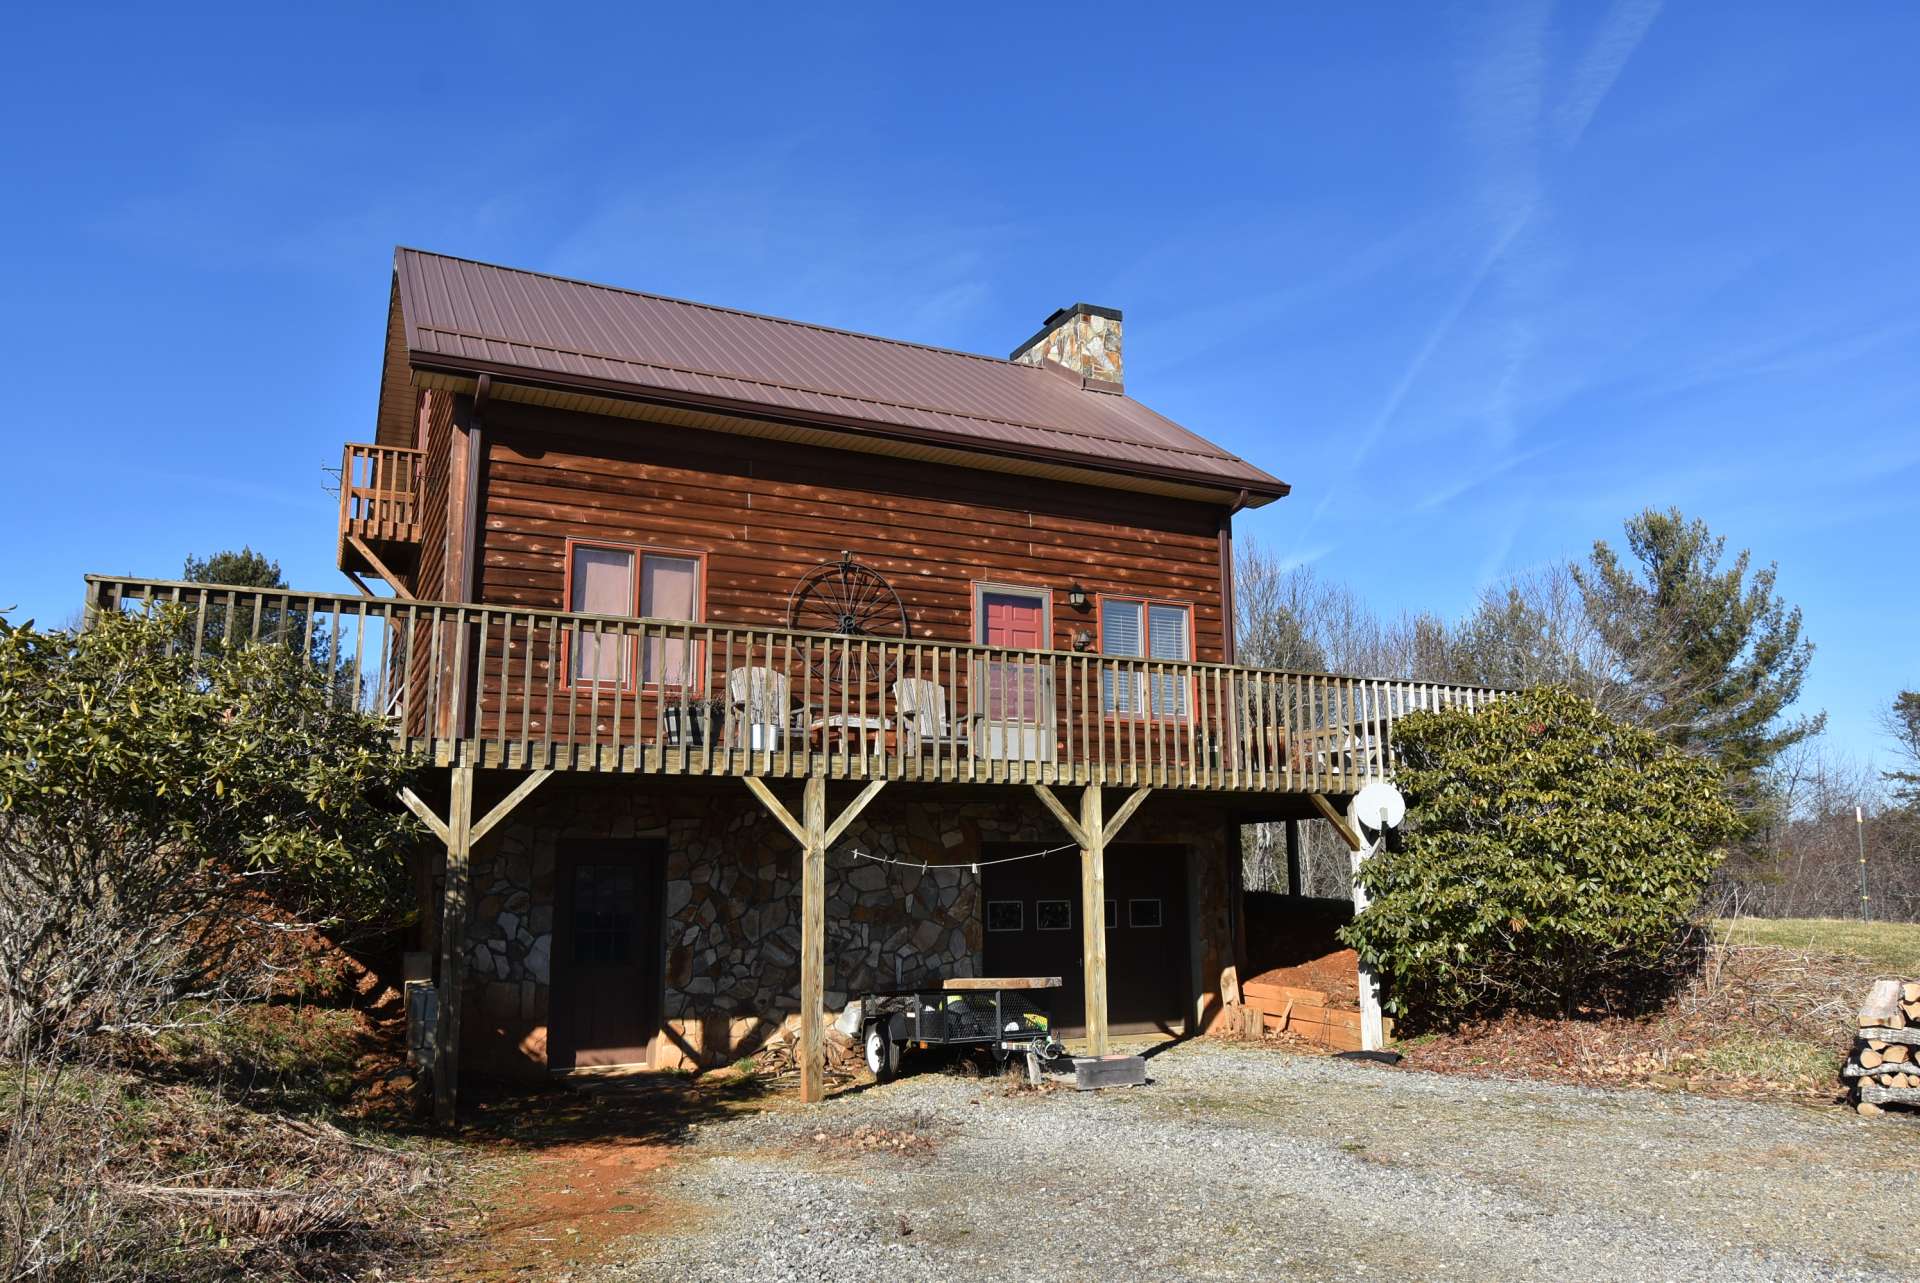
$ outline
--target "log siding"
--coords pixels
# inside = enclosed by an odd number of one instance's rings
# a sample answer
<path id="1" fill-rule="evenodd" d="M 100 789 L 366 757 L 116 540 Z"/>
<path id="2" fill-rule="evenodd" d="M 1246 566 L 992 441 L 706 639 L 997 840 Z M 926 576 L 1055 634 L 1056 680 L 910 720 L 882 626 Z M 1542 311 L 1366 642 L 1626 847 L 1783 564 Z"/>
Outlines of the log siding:
<path id="1" fill-rule="evenodd" d="M 885 576 L 904 602 L 913 639 L 971 642 L 975 585 L 981 582 L 1028 584 L 1051 591 L 1052 648 L 1070 651 L 1076 633 L 1095 631 L 1094 611 L 1069 608 L 1065 590 L 1075 582 L 1088 592 L 1192 604 L 1196 660 L 1225 660 L 1218 509 L 1207 505 L 743 437 L 643 427 L 499 402 L 489 406 L 479 601 L 489 604 L 565 608 L 565 549 L 569 539 L 684 550 L 707 558 L 706 619 L 715 623 L 780 627 L 786 624 L 787 595 L 808 569 L 847 550 Z"/>

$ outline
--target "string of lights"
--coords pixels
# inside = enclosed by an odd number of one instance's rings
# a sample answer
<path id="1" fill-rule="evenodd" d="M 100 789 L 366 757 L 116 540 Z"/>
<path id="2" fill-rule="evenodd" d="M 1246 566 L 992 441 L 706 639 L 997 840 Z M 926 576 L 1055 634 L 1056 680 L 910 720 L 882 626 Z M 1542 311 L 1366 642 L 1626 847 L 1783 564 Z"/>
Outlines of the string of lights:
<path id="1" fill-rule="evenodd" d="M 988 860 L 969 862 L 968 867 L 977 875 L 982 867 L 1042 858 L 1078 848 L 1078 843 L 1069 843 L 1038 851 Z M 851 852 L 856 857 L 885 865 L 917 868 L 923 872 L 933 868 L 962 867 L 958 865 L 916 860 L 906 860 L 878 855 L 856 848 Z"/>

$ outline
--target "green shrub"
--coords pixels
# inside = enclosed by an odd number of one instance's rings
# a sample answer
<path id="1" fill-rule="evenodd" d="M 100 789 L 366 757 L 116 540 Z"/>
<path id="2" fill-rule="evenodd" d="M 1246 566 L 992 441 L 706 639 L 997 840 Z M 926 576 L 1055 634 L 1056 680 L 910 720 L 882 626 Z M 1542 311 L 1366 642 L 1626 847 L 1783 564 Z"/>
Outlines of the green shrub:
<path id="1" fill-rule="evenodd" d="M 1584 1008 L 1620 1010 L 1654 995 L 1669 975 L 1724 843 L 1738 828 L 1714 764 L 1672 748 L 1653 735 L 1612 721 L 1570 691 L 1542 689 L 1506 697 L 1475 712 L 1419 712 L 1395 726 L 1404 764 L 1397 778 L 1409 801 L 1410 824 L 1403 849 L 1378 853 L 1365 863 L 1363 879 L 1372 903 L 1341 935 L 1385 979 L 1388 1008 L 1415 1028 L 1508 1009 L 1573 1014 Z"/>
<path id="2" fill-rule="evenodd" d="M 211 642 L 192 653 L 193 616 L 173 605 L 134 617 L 108 611 L 81 633 L 0 624 L 0 1044 L 11 1051 L 164 1024 L 174 1003 L 254 996 L 269 985 L 310 926 L 369 929 L 391 921 L 406 903 L 405 853 L 418 828 L 394 800 L 408 770 L 380 719 L 360 711 L 340 671 L 294 645 Z"/>

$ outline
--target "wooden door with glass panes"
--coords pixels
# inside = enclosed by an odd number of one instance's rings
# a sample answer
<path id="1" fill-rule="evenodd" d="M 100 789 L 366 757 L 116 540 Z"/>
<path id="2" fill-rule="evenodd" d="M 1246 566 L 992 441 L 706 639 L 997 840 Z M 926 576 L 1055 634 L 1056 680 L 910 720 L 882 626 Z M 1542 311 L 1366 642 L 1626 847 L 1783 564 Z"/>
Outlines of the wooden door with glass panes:
<path id="1" fill-rule="evenodd" d="M 1191 990 L 1186 904 L 1186 849 L 1176 845 L 1114 844 L 1106 852 L 1108 987 L 1109 1029 L 1116 1034 L 1185 1031 Z M 1075 850 L 990 866 L 983 863 L 1032 850 L 1028 845 L 982 844 L 984 969 L 989 976 L 1058 975 L 1064 987 L 1044 994 L 1056 1032 L 1072 1038 L 1084 1035 L 1080 858 Z"/>
<path id="2" fill-rule="evenodd" d="M 585 842 L 563 845 L 557 856 L 549 1040 L 549 1066 L 564 1068 L 644 1063 L 659 1023 L 661 988 L 661 893 L 665 845 L 655 840 Z"/>

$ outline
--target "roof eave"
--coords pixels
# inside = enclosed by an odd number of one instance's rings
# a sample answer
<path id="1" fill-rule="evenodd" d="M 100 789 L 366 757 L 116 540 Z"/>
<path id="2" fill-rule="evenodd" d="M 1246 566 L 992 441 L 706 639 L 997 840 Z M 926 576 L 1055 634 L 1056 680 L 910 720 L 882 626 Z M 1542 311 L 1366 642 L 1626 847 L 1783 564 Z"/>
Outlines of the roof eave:
<path id="1" fill-rule="evenodd" d="M 807 427 L 823 427 L 855 435 L 904 441 L 973 453 L 1072 466 L 1092 472 L 1159 480 L 1218 491 L 1227 503 L 1244 494 L 1240 508 L 1255 508 L 1286 496 L 1292 488 L 1285 482 L 1267 476 L 1232 476 L 1173 468 L 1159 468 L 1091 458 L 1077 453 L 1011 445 L 997 448 L 975 442 L 959 442 L 947 434 L 796 408 L 777 409 L 761 403 L 553 371 L 530 372 L 523 366 L 411 349 L 408 357 L 413 368 L 451 374 L 488 375 L 497 380 L 533 387 L 594 392 L 599 395 L 667 407 L 710 411 Z"/>

